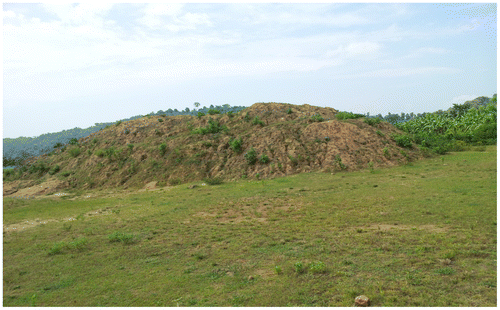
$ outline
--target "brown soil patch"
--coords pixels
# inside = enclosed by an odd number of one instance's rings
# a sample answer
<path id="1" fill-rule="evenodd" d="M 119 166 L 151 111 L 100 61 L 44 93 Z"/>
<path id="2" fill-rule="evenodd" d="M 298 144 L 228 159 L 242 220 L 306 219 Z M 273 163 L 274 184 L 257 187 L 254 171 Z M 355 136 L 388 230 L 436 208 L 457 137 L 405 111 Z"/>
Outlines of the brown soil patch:
<path id="1" fill-rule="evenodd" d="M 3 196 L 6 197 L 26 198 L 33 199 L 39 196 L 54 192 L 64 187 L 64 183 L 53 176 L 46 181 L 39 184 L 24 187 L 20 181 L 10 182 L 4 182 L 3 187 Z"/>
<path id="2" fill-rule="evenodd" d="M 77 220 L 75 215 L 74 217 L 70 217 L 62 219 L 42 219 L 44 220 L 38 218 L 33 220 L 27 220 L 22 222 L 6 225 L 5 223 L 3 226 L 3 230 L 4 234 L 6 233 L 10 233 L 18 231 L 22 231 L 28 229 L 33 228 L 37 226 L 46 224 L 54 222 L 69 222 Z M 112 211 L 110 207 L 107 208 L 90 211 L 83 215 L 86 217 L 108 215 L 112 214 Z"/>
<path id="3" fill-rule="evenodd" d="M 219 209 L 213 212 L 199 212 L 194 215 L 196 217 L 211 218 L 221 223 L 230 223 L 234 224 L 243 222 L 244 221 L 257 221 L 263 223 L 267 223 L 270 212 L 275 212 L 279 210 L 283 212 L 290 212 L 298 210 L 302 207 L 301 203 L 294 202 L 292 203 L 282 199 L 275 199 L 265 202 L 259 201 L 259 197 L 247 197 L 249 198 L 244 198 L 236 202 L 226 202 L 219 204 Z"/>

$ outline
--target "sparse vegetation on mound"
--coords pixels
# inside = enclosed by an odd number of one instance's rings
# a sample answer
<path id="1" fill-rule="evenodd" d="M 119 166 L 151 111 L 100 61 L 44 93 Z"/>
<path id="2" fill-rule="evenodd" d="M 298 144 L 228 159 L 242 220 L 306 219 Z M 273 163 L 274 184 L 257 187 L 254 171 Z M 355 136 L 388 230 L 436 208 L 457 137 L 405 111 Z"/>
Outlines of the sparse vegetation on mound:
<path id="1" fill-rule="evenodd" d="M 355 114 L 307 105 L 296 105 L 277 103 L 257 103 L 252 106 L 232 115 L 218 114 L 216 110 L 209 111 L 209 115 L 164 117 L 151 115 L 126 122 L 121 122 L 79 140 L 73 140 L 67 147 L 57 149 L 51 153 L 26 161 L 27 172 L 20 169 L 8 175 L 5 181 L 21 179 L 28 187 L 49 172 L 64 182 L 65 186 L 75 188 L 110 187 L 141 187 L 148 182 L 157 181 L 160 186 L 171 185 L 208 178 L 231 180 L 242 178 L 268 178 L 312 171 L 336 171 L 365 169 L 371 162 L 375 167 L 399 165 L 419 157 L 418 149 L 411 147 L 411 141 L 402 140 L 403 133 L 388 123 L 379 121 L 365 122 Z M 71 171 L 71 175 L 63 175 L 61 171 Z M 404 148 L 406 157 L 399 151 Z"/>

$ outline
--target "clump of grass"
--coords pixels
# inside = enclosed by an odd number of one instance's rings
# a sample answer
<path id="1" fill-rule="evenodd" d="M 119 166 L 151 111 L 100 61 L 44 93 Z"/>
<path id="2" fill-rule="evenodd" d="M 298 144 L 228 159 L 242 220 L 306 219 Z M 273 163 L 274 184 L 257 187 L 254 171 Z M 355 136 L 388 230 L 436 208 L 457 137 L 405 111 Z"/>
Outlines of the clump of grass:
<path id="1" fill-rule="evenodd" d="M 115 232 L 107 236 L 110 242 L 122 242 L 125 244 L 131 244 L 135 242 L 135 238 L 134 234 L 128 234 L 121 232 Z"/>
<path id="2" fill-rule="evenodd" d="M 303 263 L 301 262 L 296 262 L 294 265 L 295 272 L 298 274 L 304 273 L 305 269 Z"/>
<path id="3" fill-rule="evenodd" d="M 212 115 L 219 114 L 220 114 L 220 110 L 216 109 L 209 109 L 208 112 L 208 114 Z"/>
<path id="4" fill-rule="evenodd" d="M 65 247 L 66 247 L 66 243 L 61 241 L 55 243 L 54 244 L 51 248 L 48 253 L 49 255 L 53 255 L 60 254 Z"/>
<path id="5" fill-rule="evenodd" d="M 336 155 L 335 158 L 335 162 L 339 167 L 342 171 L 343 170 L 347 169 L 347 166 L 346 165 L 342 163 L 342 159 L 341 159 L 340 155 Z"/>
<path id="6" fill-rule="evenodd" d="M 275 266 L 274 269 L 275 273 L 279 275 L 282 273 L 282 269 L 281 266 Z"/>
<path id="7" fill-rule="evenodd" d="M 309 265 L 309 271 L 314 274 L 326 273 L 327 271 L 327 269 L 325 263 L 321 261 L 317 261 L 319 262 L 314 262 Z"/>
<path id="8" fill-rule="evenodd" d="M 437 274 L 446 275 L 450 275 L 455 273 L 455 270 L 453 268 L 449 267 L 445 267 L 445 268 L 438 269 L 434 272 Z"/>
<path id="9" fill-rule="evenodd" d="M 159 118 L 158 121 L 159 122 L 163 122 L 163 119 Z"/>
<path id="10" fill-rule="evenodd" d="M 70 155 L 75 158 L 81 153 L 81 149 L 79 148 L 75 148 L 70 150 L 69 151 Z"/>
<path id="11" fill-rule="evenodd" d="M 291 108 L 290 108 L 285 112 L 288 114 L 292 114 L 293 113 Z"/>
<path id="12" fill-rule="evenodd" d="M 379 130 L 378 131 L 377 129 L 376 134 L 382 137 L 383 137 L 386 135 L 383 133 Z"/>
<path id="13" fill-rule="evenodd" d="M 212 177 L 210 178 L 204 178 L 203 181 L 208 184 L 211 185 L 219 185 L 223 183 L 223 178 L 221 177 Z"/>

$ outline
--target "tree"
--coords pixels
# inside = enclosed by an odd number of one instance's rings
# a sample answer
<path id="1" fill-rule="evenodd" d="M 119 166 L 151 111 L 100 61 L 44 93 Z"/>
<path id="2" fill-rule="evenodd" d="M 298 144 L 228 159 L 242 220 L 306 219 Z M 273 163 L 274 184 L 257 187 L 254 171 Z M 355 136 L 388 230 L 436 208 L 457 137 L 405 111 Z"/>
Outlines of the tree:
<path id="1" fill-rule="evenodd" d="M 199 102 L 195 102 L 194 105 L 197 109 L 200 105 L 200 103 Z"/>

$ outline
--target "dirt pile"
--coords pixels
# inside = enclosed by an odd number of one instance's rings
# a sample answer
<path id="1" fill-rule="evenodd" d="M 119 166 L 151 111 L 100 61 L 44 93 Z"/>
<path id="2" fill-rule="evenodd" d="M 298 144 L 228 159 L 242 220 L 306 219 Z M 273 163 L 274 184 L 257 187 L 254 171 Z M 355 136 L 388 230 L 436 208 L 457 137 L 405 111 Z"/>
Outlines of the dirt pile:
<path id="1" fill-rule="evenodd" d="M 142 187 L 149 182 L 157 182 L 157 186 L 174 185 L 186 182 L 205 179 L 219 179 L 231 180 L 243 178 L 266 178 L 312 171 L 330 171 L 353 170 L 402 164 L 419 156 L 416 148 L 402 148 L 391 138 L 393 134 L 403 133 L 385 121 L 372 126 L 359 119 L 338 120 L 335 116 L 338 110 L 305 105 L 300 106 L 280 103 L 257 103 L 234 115 L 176 116 L 172 117 L 150 116 L 114 125 L 79 140 L 77 145 L 68 145 L 65 149 L 27 161 L 28 171 L 21 177 L 32 181 L 51 174 L 63 181 L 65 187 L 81 188 L 110 187 Z"/>

